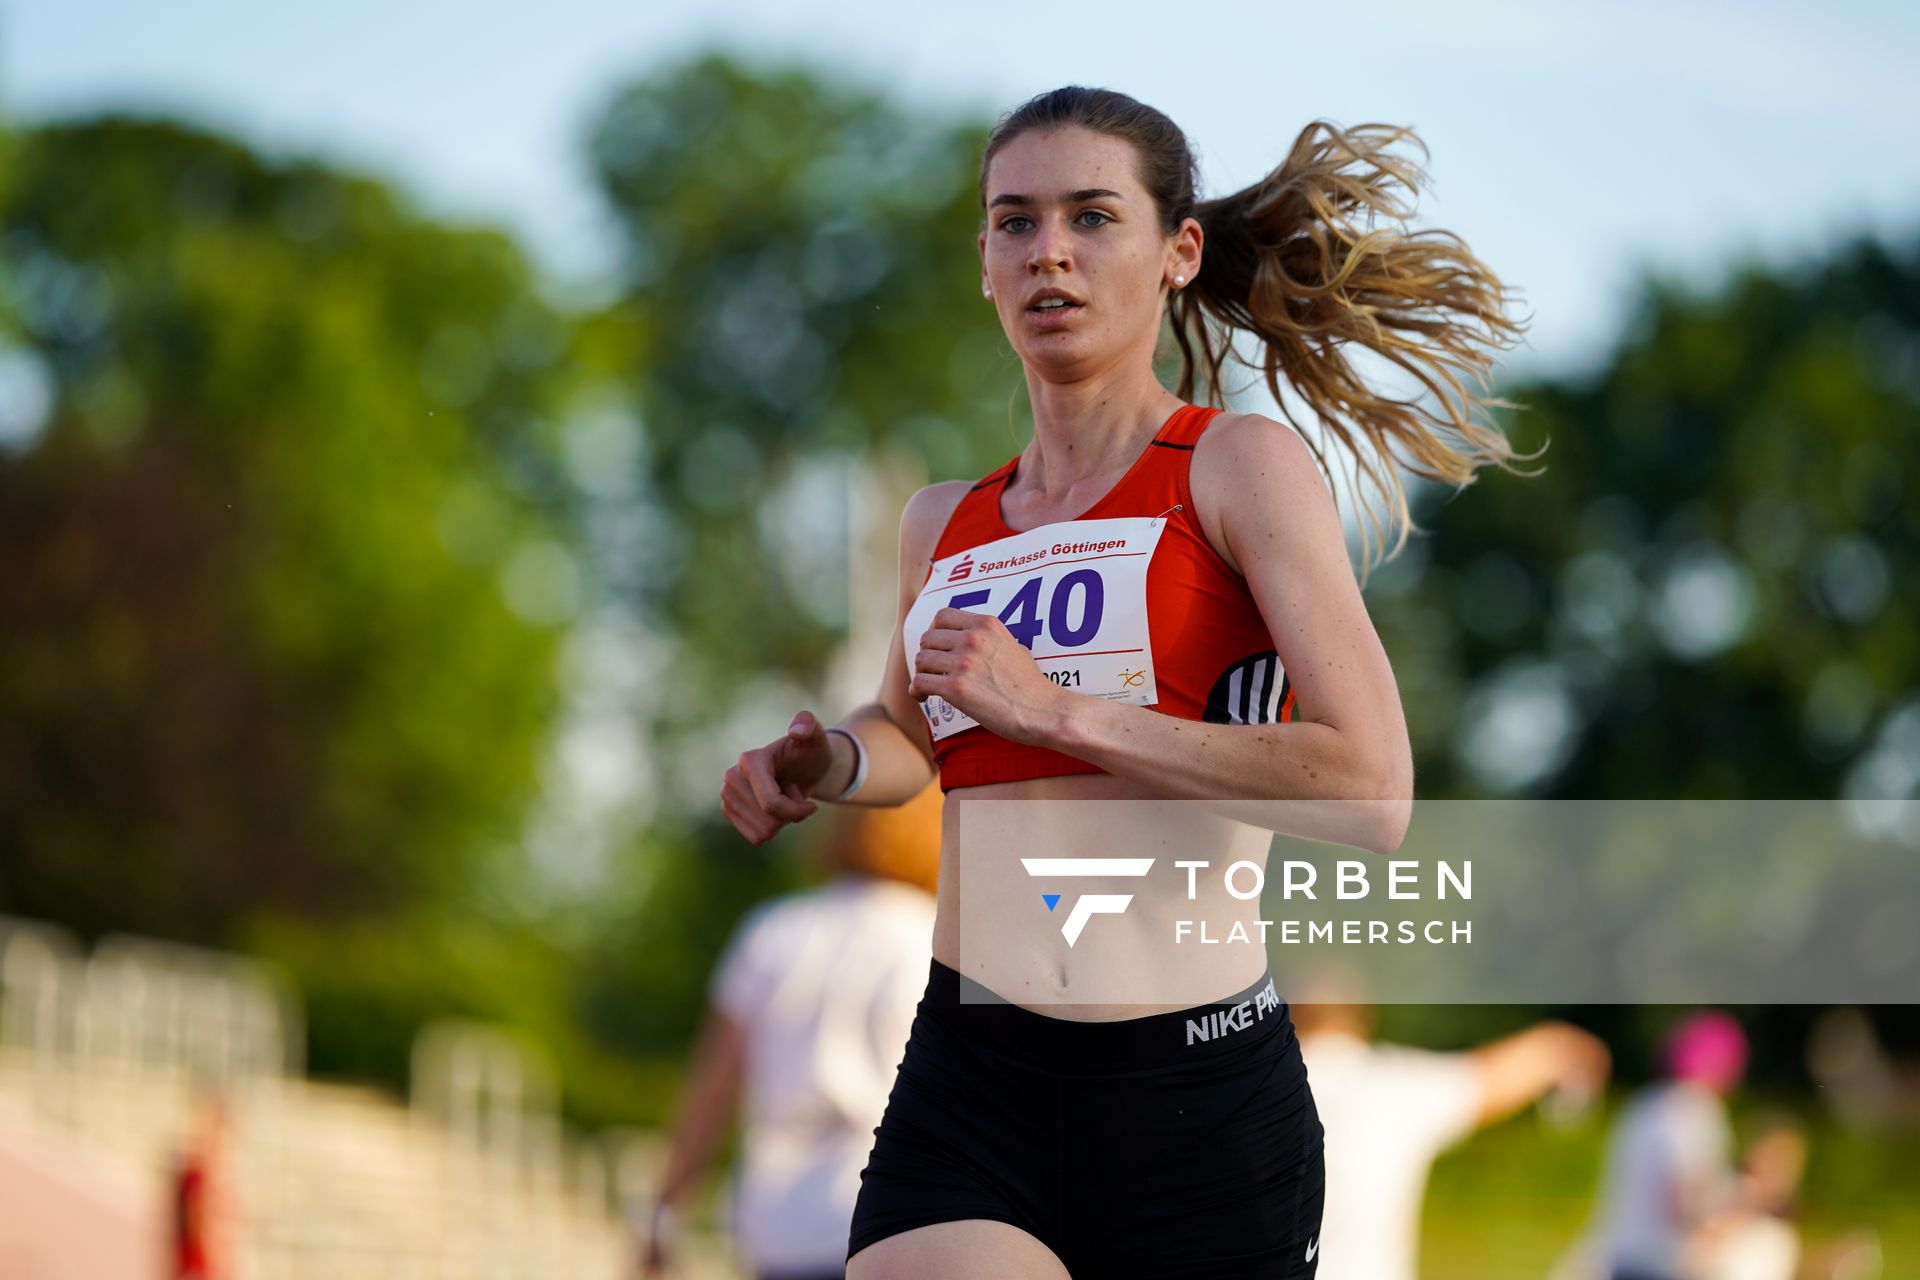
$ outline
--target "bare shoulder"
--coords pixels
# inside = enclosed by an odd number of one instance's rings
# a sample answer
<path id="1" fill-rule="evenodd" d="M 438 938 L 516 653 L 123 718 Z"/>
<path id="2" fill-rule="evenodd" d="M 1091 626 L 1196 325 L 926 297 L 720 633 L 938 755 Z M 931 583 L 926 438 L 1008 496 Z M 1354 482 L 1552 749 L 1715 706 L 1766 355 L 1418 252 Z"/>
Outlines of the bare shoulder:
<path id="1" fill-rule="evenodd" d="M 1325 487 L 1325 479 L 1311 446 L 1291 426 L 1257 413 L 1223 413 L 1200 437 L 1192 463 L 1193 483 L 1240 495 L 1251 489 L 1271 492 L 1280 487 L 1309 483 Z"/>
<path id="2" fill-rule="evenodd" d="M 950 480 L 927 485 L 915 492 L 906 503 L 902 514 L 900 535 L 903 558 L 909 563 L 923 563 L 929 559 L 942 531 L 974 482 L 966 480 Z"/>
<path id="3" fill-rule="evenodd" d="M 1263 535 L 1271 536 L 1302 519 L 1317 523 L 1337 522 L 1332 494 L 1312 447 L 1291 426 L 1257 413 L 1224 413 L 1210 425 L 1197 442 L 1189 475 L 1197 517 L 1210 543 L 1237 572 L 1246 572 L 1234 549 L 1235 533 L 1246 536 L 1250 521 L 1261 522 Z"/>

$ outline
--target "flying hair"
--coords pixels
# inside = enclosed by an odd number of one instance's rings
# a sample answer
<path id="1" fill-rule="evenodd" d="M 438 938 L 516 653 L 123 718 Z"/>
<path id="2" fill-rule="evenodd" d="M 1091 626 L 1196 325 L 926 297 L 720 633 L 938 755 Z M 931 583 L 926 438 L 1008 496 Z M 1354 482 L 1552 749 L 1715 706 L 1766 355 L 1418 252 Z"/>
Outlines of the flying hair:
<path id="1" fill-rule="evenodd" d="M 1192 216 L 1204 229 L 1203 260 L 1196 279 L 1170 296 L 1169 320 L 1182 365 L 1175 394 L 1192 403 L 1203 381 L 1206 403 L 1224 409 L 1222 371 L 1228 360 L 1260 373 L 1283 417 L 1308 444 L 1337 495 L 1322 441 L 1302 428 L 1281 389 L 1289 387 L 1353 462 L 1364 511 L 1360 576 L 1395 554 L 1416 530 L 1400 470 L 1463 489 L 1483 466 L 1513 467 L 1545 450 L 1519 455 L 1487 411 L 1525 407 L 1490 394 L 1493 360 L 1528 327 L 1504 313 L 1513 292 L 1456 234 L 1405 228 L 1427 171 L 1390 147 L 1404 139 L 1427 157 L 1427 147 L 1409 127 L 1362 123 L 1344 130 L 1323 118 L 1305 126 L 1278 167 L 1248 187 L 1217 199 L 1197 200 L 1197 160 L 1183 132 L 1161 112 L 1115 90 L 1068 86 L 1038 95 L 1002 117 L 988 138 L 979 176 L 984 210 L 989 165 L 999 149 L 1023 134 L 1075 125 L 1131 142 L 1166 235 Z M 1352 357 L 1356 349 L 1368 351 L 1405 371 L 1426 393 L 1400 400 L 1369 387 Z M 1257 338 L 1257 353 L 1249 358 L 1232 341 L 1239 331 Z"/>

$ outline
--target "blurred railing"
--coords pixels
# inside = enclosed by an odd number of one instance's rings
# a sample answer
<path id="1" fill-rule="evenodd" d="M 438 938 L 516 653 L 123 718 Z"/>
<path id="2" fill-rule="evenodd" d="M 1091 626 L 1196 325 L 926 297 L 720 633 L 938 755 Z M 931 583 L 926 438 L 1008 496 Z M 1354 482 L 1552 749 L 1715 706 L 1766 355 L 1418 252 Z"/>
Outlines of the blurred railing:
<path id="1" fill-rule="evenodd" d="M 57 927 L 0 916 L 0 1114 L 122 1170 L 157 1211 L 203 1100 L 216 1094 L 224 1104 L 239 1274 L 250 1280 L 547 1277 L 617 1278 L 631 1275 L 631 1245 L 619 1206 L 639 1203 L 651 1187 L 663 1146 L 653 1132 L 617 1131 L 584 1140 L 566 1133 L 558 1115 L 555 1071 L 540 1050 L 497 1028 L 449 1021 L 423 1029 L 414 1048 L 411 1104 L 368 1089 L 301 1079 L 304 1023 L 296 997 L 271 971 L 241 957 L 122 936 L 103 940 L 89 952 Z M 682 1276 L 733 1276 L 719 1241 L 689 1239 Z"/>

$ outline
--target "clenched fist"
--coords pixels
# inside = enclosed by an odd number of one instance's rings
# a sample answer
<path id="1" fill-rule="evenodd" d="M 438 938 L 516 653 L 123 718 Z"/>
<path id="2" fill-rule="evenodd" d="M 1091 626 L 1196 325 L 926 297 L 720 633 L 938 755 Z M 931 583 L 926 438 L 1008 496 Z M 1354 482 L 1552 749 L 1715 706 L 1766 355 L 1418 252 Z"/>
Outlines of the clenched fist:
<path id="1" fill-rule="evenodd" d="M 807 794 L 827 773 L 834 759 L 827 731 L 810 711 L 799 711 L 785 735 L 762 747 L 744 752 L 725 773 L 721 793 L 722 812 L 743 836 L 756 846 L 765 844 L 786 824 L 803 821 L 819 807 Z"/>

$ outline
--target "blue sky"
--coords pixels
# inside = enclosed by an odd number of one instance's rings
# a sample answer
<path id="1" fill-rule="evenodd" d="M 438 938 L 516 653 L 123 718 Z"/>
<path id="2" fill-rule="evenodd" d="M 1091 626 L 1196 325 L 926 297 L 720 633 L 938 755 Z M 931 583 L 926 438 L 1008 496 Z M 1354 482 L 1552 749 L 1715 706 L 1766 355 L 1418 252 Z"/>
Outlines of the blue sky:
<path id="1" fill-rule="evenodd" d="M 1521 0 L 1379 0 L 1365 7 L 1285 5 L 914 6 L 859 0 L 824 7 L 755 0 L 687 4 L 565 0 L 545 4 L 337 1 L 325 5 L 269 6 L 226 0 L 14 0 L 0 8 L 0 108 L 15 121 L 115 107 L 166 111 L 218 126 L 269 147 L 324 155 L 393 178 L 434 211 L 509 225 L 559 277 L 588 282 L 610 261 L 611 239 L 580 161 L 579 135 L 597 106 L 623 81 L 715 45 L 762 63 L 797 61 L 864 82 L 933 112 L 990 116 L 1040 89 L 1071 81 L 1116 86 L 1169 112 L 1199 145 L 1209 192 L 1254 179 L 1312 117 L 1412 124 L 1433 150 L 1422 221 L 1456 231 L 1518 288 L 1536 317 L 1527 347 L 1509 359 L 1509 370 L 1575 371 L 1604 355 L 1643 266 L 1710 282 L 1743 255 L 1786 261 L 1862 230 L 1920 236 L 1920 7 L 1881 0 L 1833 6 L 1724 0 L 1612 0 L 1592 5 Z"/>

